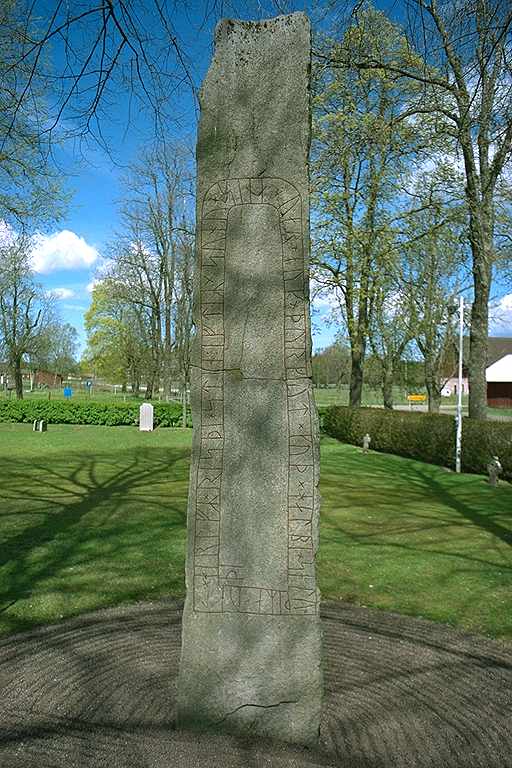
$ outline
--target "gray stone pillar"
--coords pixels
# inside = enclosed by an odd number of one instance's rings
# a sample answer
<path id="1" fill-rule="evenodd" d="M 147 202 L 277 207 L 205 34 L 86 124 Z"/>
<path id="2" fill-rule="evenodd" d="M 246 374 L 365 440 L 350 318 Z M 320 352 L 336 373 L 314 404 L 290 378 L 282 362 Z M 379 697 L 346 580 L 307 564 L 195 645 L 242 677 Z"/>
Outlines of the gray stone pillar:
<path id="1" fill-rule="evenodd" d="M 194 309 L 197 332 L 192 362 L 191 402 L 194 427 L 188 513 L 187 585 L 178 696 L 178 724 L 255 733 L 299 744 L 314 744 L 318 736 L 322 690 L 319 597 L 315 577 L 315 556 L 318 540 L 319 427 L 312 389 L 308 267 L 309 252 L 310 26 L 307 17 L 300 13 L 256 23 L 225 20 L 216 29 L 215 54 L 201 92 L 201 116 L 197 149 L 197 262 Z"/>

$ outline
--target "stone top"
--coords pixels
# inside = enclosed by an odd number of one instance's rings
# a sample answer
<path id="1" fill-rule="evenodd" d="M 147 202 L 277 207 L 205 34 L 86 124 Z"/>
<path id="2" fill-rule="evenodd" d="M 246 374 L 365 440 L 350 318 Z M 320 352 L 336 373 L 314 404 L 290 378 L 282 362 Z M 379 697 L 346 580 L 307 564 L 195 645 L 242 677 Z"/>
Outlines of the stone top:
<path id="1" fill-rule="evenodd" d="M 300 187 L 308 183 L 307 172 L 311 127 L 304 122 L 304 114 L 308 114 L 310 94 L 309 88 L 310 62 L 304 58 L 304 50 L 310 51 L 311 39 L 310 21 L 302 12 L 257 22 L 223 20 L 217 25 L 213 60 L 200 92 L 201 118 L 196 156 L 202 173 L 217 179 L 244 177 L 279 177 Z M 278 56 L 273 38 L 278 31 L 281 43 Z M 297 146 L 301 148 L 305 164 L 297 161 Z M 282 127 L 286 123 L 286 141 L 283 141 Z M 199 189 L 199 198 L 207 190 Z"/>

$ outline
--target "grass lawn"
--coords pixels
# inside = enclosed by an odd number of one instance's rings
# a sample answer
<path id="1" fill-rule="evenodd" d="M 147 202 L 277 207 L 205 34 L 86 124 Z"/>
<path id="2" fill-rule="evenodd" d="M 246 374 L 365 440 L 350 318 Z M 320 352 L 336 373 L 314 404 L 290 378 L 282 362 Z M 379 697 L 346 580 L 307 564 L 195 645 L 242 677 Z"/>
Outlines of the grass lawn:
<path id="1" fill-rule="evenodd" d="M 186 510 L 191 432 L 168 428 L 142 434 L 135 428 L 51 426 L 48 433 L 32 434 L 30 425 L 0 425 L 0 634 L 17 631 L 108 605 L 169 595 L 183 596 Z M 359 449 L 323 436 L 321 478 L 322 510 L 319 583 L 323 596 L 435 619 L 512 641 L 512 485 L 504 484 L 492 490 L 479 475 L 456 475 L 441 468 L 384 454 L 363 455 Z"/>
<path id="2" fill-rule="evenodd" d="M 149 433 L 139 432 L 137 428 L 51 425 L 47 433 L 32 433 L 30 425 L 0 425 L 0 632 L 17 630 L 100 607 L 168 594 L 184 594 L 184 566 L 186 510 L 191 430 L 164 429 Z"/>
<path id="3" fill-rule="evenodd" d="M 347 384 L 342 386 L 325 388 L 315 387 L 314 392 L 315 399 L 317 406 L 344 405 L 348 405 L 349 401 L 349 388 Z M 372 388 L 363 384 L 362 402 L 363 406 L 370 405 L 383 405 L 382 392 L 380 388 Z M 395 403 L 400 404 L 406 404 L 407 402 L 405 391 L 402 387 L 393 386 L 393 395 Z"/>
<path id="4" fill-rule="evenodd" d="M 488 416 L 499 419 L 502 418 L 512 418 L 512 408 L 494 408 L 488 407 L 487 410 Z"/>
<path id="5" fill-rule="evenodd" d="M 144 393 L 141 393 L 138 397 L 129 393 L 124 394 L 118 390 L 118 392 L 94 390 L 90 393 L 84 389 L 71 385 L 72 393 L 71 402 L 99 402 L 107 404 L 132 403 L 136 402 L 140 404 L 145 401 Z M 34 391 L 24 390 L 24 400 L 38 400 L 65 401 L 68 399 L 64 397 L 64 387 L 49 390 L 41 389 L 35 389 Z M 4 390 L 0 390 L 0 400 L 16 400 L 14 392 L 9 393 Z M 165 398 L 161 392 L 152 399 L 152 402 L 166 402 Z M 175 397 L 173 402 L 178 401 L 180 397 Z"/>

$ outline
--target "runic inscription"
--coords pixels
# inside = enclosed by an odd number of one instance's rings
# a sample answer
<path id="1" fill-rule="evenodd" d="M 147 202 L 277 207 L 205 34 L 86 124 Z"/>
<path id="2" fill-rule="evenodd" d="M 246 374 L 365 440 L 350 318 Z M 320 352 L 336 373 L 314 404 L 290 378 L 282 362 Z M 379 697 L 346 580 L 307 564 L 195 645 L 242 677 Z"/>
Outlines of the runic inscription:
<path id="1" fill-rule="evenodd" d="M 304 253 L 304 228 L 301 196 L 296 188 L 284 179 L 259 177 L 220 180 L 208 189 L 202 202 L 200 217 L 200 310 L 201 440 L 197 465 L 193 557 L 193 611 L 211 613 L 237 613 L 290 616 L 318 613 L 314 567 L 314 544 L 312 530 L 314 507 L 314 462 L 311 394 L 308 379 L 311 374 L 307 351 L 307 298 Z M 282 356 L 284 360 L 288 455 L 287 462 L 287 499 L 285 589 L 276 589 L 267 584 L 248 582 L 243 564 L 221 562 L 222 540 L 222 494 L 225 446 L 224 410 L 225 406 L 225 268 L 228 219 L 235 206 L 271 206 L 276 212 L 280 238 L 284 319 Z"/>

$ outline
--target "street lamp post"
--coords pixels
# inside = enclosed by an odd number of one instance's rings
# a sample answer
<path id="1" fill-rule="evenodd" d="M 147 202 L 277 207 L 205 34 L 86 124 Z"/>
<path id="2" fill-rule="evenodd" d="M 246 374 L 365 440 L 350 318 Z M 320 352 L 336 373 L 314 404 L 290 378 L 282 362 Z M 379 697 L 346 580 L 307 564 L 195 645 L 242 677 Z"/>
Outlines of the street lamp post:
<path id="1" fill-rule="evenodd" d="M 462 296 L 459 299 L 459 350 L 458 373 L 458 380 L 456 424 L 456 454 L 455 458 L 456 472 L 460 474 L 461 470 L 462 432 L 462 385 L 463 363 L 463 339 L 464 317 L 464 300 Z"/>

